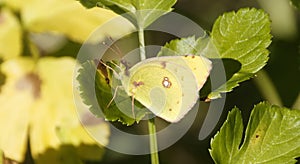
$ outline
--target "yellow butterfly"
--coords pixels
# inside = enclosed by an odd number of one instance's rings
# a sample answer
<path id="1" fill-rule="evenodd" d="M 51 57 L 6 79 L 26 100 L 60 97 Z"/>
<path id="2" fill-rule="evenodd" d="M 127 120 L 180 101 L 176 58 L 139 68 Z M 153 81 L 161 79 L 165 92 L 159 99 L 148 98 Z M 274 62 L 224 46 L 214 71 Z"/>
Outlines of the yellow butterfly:
<path id="1" fill-rule="evenodd" d="M 146 107 L 157 116 L 169 122 L 178 122 L 195 104 L 199 97 L 199 91 L 204 84 L 212 68 L 211 61 L 204 57 L 191 55 L 184 56 L 170 56 L 149 58 L 140 62 L 129 68 L 125 63 L 119 75 L 123 87 L 128 95 L 128 96 L 132 96 L 132 100 L 136 99 L 138 101 Z"/>

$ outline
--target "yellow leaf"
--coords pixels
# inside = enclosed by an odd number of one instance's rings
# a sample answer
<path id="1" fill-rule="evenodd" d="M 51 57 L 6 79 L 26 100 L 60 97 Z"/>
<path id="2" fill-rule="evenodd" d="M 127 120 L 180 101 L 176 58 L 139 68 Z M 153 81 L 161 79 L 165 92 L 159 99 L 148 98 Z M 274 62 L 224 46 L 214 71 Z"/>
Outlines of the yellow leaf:
<path id="1" fill-rule="evenodd" d="M 20 55 L 21 49 L 22 49 L 21 28 L 17 18 L 16 18 L 8 9 L 4 8 L 0 10 L 0 57 L 7 59 L 15 57 L 19 55 Z"/>
<path id="2" fill-rule="evenodd" d="M 69 57 L 57 58 L 46 57 L 38 60 L 36 64 L 32 58 L 19 58 L 12 60 L 5 61 L 1 67 L 3 72 L 7 77 L 6 82 L 2 88 L 0 95 L 0 101 L 1 105 L 0 112 L 1 117 L 0 122 L 0 148 L 6 156 L 19 162 L 23 162 L 25 153 L 27 141 L 27 137 L 29 137 L 31 150 L 32 155 L 36 163 L 65 163 L 67 160 L 60 160 L 62 155 L 60 151 L 66 152 L 65 145 L 69 145 L 67 156 L 63 159 L 70 159 L 72 162 L 79 161 L 79 157 L 75 158 L 77 154 L 72 154 L 71 147 L 78 147 L 77 151 L 81 150 L 81 145 L 95 145 L 98 143 L 88 135 L 81 124 L 78 118 L 73 98 L 72 83 L 72 76 L 75 66 L 75 60 Z M 106 144 L 109 136 L 109 127 L 104 121 L 96 126 L 100 134 L 101 133 Z M 101 148 L 97 147 L 88 147 L 87 149 L 99 157 L 81 155 L 81 157 L 86 157 L 90 159 L 97 159 L 101 158 Z M 52 158 L 42 158 L 47 155 Z"/>
<path id="3" fill-rule="evenodd" d="M 23 4 L 26 4 L 28 0 L 0 0 L 0 4 L 2 4 L 2 3 L 14 10 L 17 11 L 19 11 L 21 7 L 25 5 Z"/>
<path id="4" fill-rule="evenodd" d="M 117 16 L 116 14 L 109 10 L 104 9 L 100 8 L 87 9 L 82 6 L 79 1 L 71 0 L 32 0 L 31 2 L 26 4 L 23 8 L 21 13 L 25 26 L 29 31 L 36 32 L 49 32 L 62 33 L 75 41 L 80 42 L 84 42 L 91 34 L 95 30 L 104 23 Z M 104 38 L 107 33 L 112 37 L 118 36 L 133 29 L 133 26 L 127 26 L 130 24 L 125 25 L 127 21 L 126 22 L 124 18 L 123 21 L 112 23 L 111 26 L 101 30 L 101 34 L 93 37 L 92 42 L 96 42 Z M 121 24 L 122 28 L 119 28 Z"/>
<path id="5" fill-rule="evenodd" d="M 5 85 L 2 87 L 2 91 L 0 95 L 0 105 L 1 103 L 0 114 L 1 117 L 0 122 L 0 129 L 1 133 L 0 138 L 0 146 L 7 158 L 13 159 L 17 161 L 23 161 L 26 148 L 28 127 L 29 123 L 30 115 L 34 99 L 32 95 L 32 90 L 29 79 L 25 76 L 33 67 L 33 63 L 29 60 L 25 59 L 21 61 L 10 60 L 2 64 L 2 69 L 3 73 L 11 76 L 7 76 Z"/>

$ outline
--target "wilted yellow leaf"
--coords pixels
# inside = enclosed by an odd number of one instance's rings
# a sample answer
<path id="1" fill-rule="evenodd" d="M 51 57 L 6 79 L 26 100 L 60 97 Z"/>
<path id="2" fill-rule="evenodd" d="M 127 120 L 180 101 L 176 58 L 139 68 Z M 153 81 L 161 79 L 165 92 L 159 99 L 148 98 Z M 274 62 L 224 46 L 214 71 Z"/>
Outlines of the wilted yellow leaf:
<path id="1" fill-rule="evenodd" d="M 0 101 L 1 105 L 0 112 L 1 117 L 0 122 L 0 149 L 2 149 L 6 156 L 19 162 L 23 162 L 27 143 L 27 137 L 29 137 L 31 150 L 32 155 L 36 163 L 73 163 L 80 162 L 79 157 L 85 157 L 89 159 L 100 159 L 103 149 L 94 145 L 98 144 L 86 133 L 77 116 L 76 110 L 73 98 L 72 85 L 72 76 L 75 66 L 75 60 L 69 57 L 59 58 L 52 58 L 48 57 L 39 59 L 36 64 L 31 58 L 18 58 L 13 60 L 9 60 L 3 63 L 1 68 L 6 77 L 6 82 L 2 88 L 0 96 Z M 103 136 L 104 143 L 108 143 L 109 127 L 104 121 L 95 126 Z M 84 148 L 94 155 L 91 156 L 85 156 L 84 151 L 80 151 L 85 144 L 89 146 Z M 78 150 L 73 148 L 78 146 Z M 76 154 L 80 152 L 83 154 Z"/>
<path id="2" fill-rule="evenodd" d="M 0 4 L 5 3 L 5 5 L 16 11 L 20 10 L 20 8 L 21 8 L 25 5 L 23 4 L 29 3 L 27 2 L 31 0 L 0 0 Z"/>
<path id="3" fill-rule="evenodd" d="M 21 28 L 17 18 L 16 18 L 8 9 L 4 8 L 0 10 L 0 57 L 7 59 L 19 56 L 22 48 L 22 37 Z"/>
<path id="4" fill-rule="evenodd" d="M 109 10 L 99 8 L 87 9 L 82 6 L 79 1 L 71 0 L 31 0 L 31 2 L 26 4 L 23 8 L 21 13 L 23 22 L 25 26 L 29 31 L 36 32 L 51 32 L 62 33 L 75 41 L 79 42 L 83 42 L 88 39 L 92 32 L 104 23 L 117 16 L 116 14 Z M 110 26 L 106 28 L 101 30 L 101 34 L 93 37 L 93 42 L 99 41 L 99 40 L 104 38 L 108 34 L 112 37 L 118 36 L 132 30 L 133 26 L 124 19 L 121 21 L 110 24 Z"/>

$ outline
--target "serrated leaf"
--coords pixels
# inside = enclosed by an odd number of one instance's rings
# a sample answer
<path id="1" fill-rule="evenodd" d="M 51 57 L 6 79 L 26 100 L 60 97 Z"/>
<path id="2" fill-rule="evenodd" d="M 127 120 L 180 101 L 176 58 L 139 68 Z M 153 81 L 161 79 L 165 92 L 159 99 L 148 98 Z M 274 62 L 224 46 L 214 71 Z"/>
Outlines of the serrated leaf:
<path id="1" fill-rule="evenodd" d="M 160 1 L 162 0 L 98 0 L 98 6 L 111 9 L 113 11 L 119 14 L 121 14 L 128 13 L 124 16 L 138 27 L 144 29 L 161 16 L 172 10 L 172 6 L 176 3 L 176 0 Z"/>
<path id="2" fill-rule="evenodd" d="M 185 55 L 192 54 L 196 55 L 198 52 L 196 48 L 198 42 L 194 36 L 189 37 L 185 38 L 171 40 L 170 42 L 165 44 L 161 49 L 157 56 L 168 56 L 181 55 Z"/>
<path id="3" fill-rule="evenodd" d="M 75 65 L 75 60 L 67 57 L 63 58 L 55 58 L 45 57 L 36 61 L 31 58 L 19 58 L 8 60 L 1 64 L 1 70 L 6 76 L 6 81 L 2 88 L 0 96 L 0 101 L 1 105 L 0 112 L 1 117 L 0 122 L 0 147 L 7 158 L 20 162 L 24 160 L 28 142 L 29 140 L 32 156 L 36 163 L 64 163 L 64 159 L 76 159 L 76 161 L 82 161 L 77 154 L 77 148 L 87 145 L 96 145 L 97 143 L 85 131 L 77 117 L 77 112 L 74 104 L 72 88 L 72 77 Z M 103 135 L 104 143 L 108 143 L 109 129 L 108 125 L 104 122 L 96 126 L 99 130 L 99 134 Z M 90 151 L 94 151 L 94 160 L 96 155 L 98 160 L 103 155 L 98 153 L 104 148 L 100 147 L 95 148 L 93 146 Z M 66 145 L 70 146 L 67 156 L 61 156 L 60 151 Z M 47 156 L 52 156 L 43 162 L 42 158 Z"/>
<path id="4" fill-rule="evenodd" d="M 42 32 L 51 32 L 63 34 L 65 35 L 74 41 L 82 43 L 88 39 L 94 43 L 98 42 L 103 39 L 109 35 L 112 37 L 117 37 L 129 32 L 135 28 L 125 19 L 118 19 L 118 21 L 112 22 L 107 26 L 101 27 L 101 34 L 99 31 L 97 34 L 91 35 L 93 32 L 103 24 L 116 17 L 116 14 L 109 10 L 98 8 L 94 8 L 88 10 L 81 5 L 78 1 L 70 0 L 46 0 L 42 1 L 38 0 L 33 0 L 23 5 L 21 12 L 22 19 L 25 27 L 28 31 L 41 33 Z M 49 14 L 49 8 L 51 8 L 51 12 Z M 121 23 L 123 28 L 119 28 Z"/>
<path id="5" fill-rule="evenodd" d="M 246 9 L 241 9 L 237 12 L 232 12 L 226 13 L 218 18 L 214 24 L 211 35 L 211 43 L 215 46 L 218 51 L 220 56 L 211 56 L 212 54 L 207 55 L 207 57 L 212 58 L 227 58 L 236 60 L 241 63 L 241 67 L 240 71 L 234 74 L 231 78 L 227 80 L 226 84 L 221 86 L 210 94 L 208 97 L 212 99 L 220 97 L 220 93 L 229 92 L 241 82 L 249 79 L 259 70 L 267 63 L 269 51 L 266 48 L 270 45 L 271 41 L 270 28 L 270 21 L 267 14 L 262 10 L 244 8 Z"/>
<path id="6" fill-rule="evenodd" d="M 239 146 L 242 138 L 243 130 L 243 123 L 241 113 L 238 108 L 233 108 L 231 112 L 229 112 L 229 113 L 226 120 L 220 130 L 215 136 L 211 143 L 211 148 L 210 152 L 216 164 L 217 163 L 230 163 L 232 159 L 233 155 L 235 155 L 238 151 Z"/>
<path id="7" fill-rule="evenodd" d="M 83 98 L 84 103 L 90 106 L 90 111 L 95 115 L 99 117 L 103 117 L 107 120 L 112 121 L 118 121 L 122 123 L 122 124 L 131 125 L 135 122 L 139 122 L 145 115 L 147 111 L 142 105 L 137 102 L 135 104 L 134 115 L 135 113 L 135 120 L 132 116 L 132 108 L 131 110 L 132 105 L 131 98 L 127 95 L 123 89 L 119 88 L 117 91 L 117 95 L 112 103 L 108 106 L 107 106 L 113 98 L 114 92 L 111 87 L 113 80 L 111 76 L 107 77 L 103 75 L 99 69 L 98 71 L 94 61 L 88 61 L 82 64 L 82 68 L 79 69 L 79 73 L 77 77 L 79 84 L 82 100 Z M 108 80 L 105 78 L 109 78 L 110 84 L 106 84 Z"/>
<path id="8" fill-rule="evenodd" d="M 217 133 L 211 142 L 211 148 L 210 153 L 216 163 L 271 163 L 269 164 L 278 163 L 294 163 L 296 162 L 295 158 L 300 157 L 300 111 L 283 108 L 277 106 L 273 106 L 268 103 L 263 102 L 255 106 L 251 113 L 247 127 L 243 144 L 239 146 L 242 141 L 243 127 L 241 113 L 236 107 L 229 113 L 227 119 L 221 128 L 220 132 Z"/>
<path id="9" fill-rule="evenodd" d="M 3 58 L 4 60 L 16 57 L 20 55 L 22 48 L 22 33 L 20 25 L 18 21 L 17 17 L 15 17 L 13 13 L 7 9 L 3 7 L 0 11 L 0 58 Z"/>
<path id="10" fill-rule="evenodd" d="M 291 0 L 292 4 L 297 8 L 300 9 L 300 0 Z"/>

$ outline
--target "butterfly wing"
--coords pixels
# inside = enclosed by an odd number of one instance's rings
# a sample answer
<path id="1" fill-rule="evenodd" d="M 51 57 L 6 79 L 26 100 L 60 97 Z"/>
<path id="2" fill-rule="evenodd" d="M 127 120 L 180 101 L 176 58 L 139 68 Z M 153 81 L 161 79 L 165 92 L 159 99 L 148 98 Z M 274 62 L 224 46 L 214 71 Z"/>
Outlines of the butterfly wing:
<path id="1" fill-rule="evenodd" d="M 197 80 L 198 85 L 197 86 L 198 90 L 200 90 L 203 86 L 206 81 L 206 80 L 210 73 L 212 66 L 211 61 L 208 59 L 202 56 L 188 55 L 184 55 L 186 56 L 179 56 L 182 58 L 184 62 L 180 62 L 179 64 L 186 65 L 190 68 Z M 167 57 L 162 57 L 161 60 L 165 61 L 169 61 L 175 62 L 179 60 L 173 56 L 165 56 Z"/>
<path id="2" fill-rule="evenodd" d="M 129 73 L 128 77 L 121 81 L 125 89 L 129 96 L 132 96 L 150 110 L 156 115 L 170 122 L 177 122 L 193 107 L 196 102 L 198 98 L 197 81 L 193 73 L 188 66 L 187 66 L 182 63 L 186 62 L 180 57 L 176 56 L 176 62 L 166 61 L 162 58 L 153 58 L 145 60 L 137 64 L 129 70 L 130 75 Z"/>

